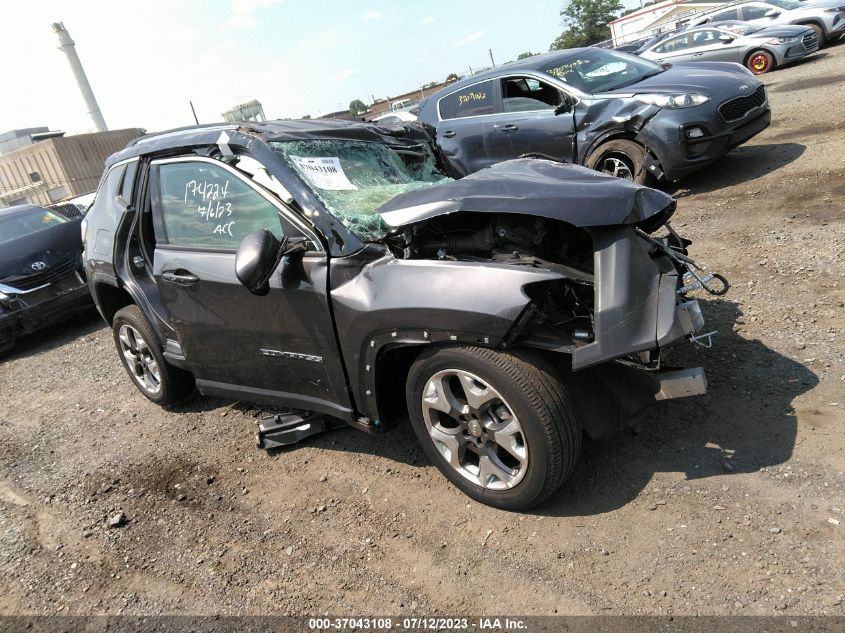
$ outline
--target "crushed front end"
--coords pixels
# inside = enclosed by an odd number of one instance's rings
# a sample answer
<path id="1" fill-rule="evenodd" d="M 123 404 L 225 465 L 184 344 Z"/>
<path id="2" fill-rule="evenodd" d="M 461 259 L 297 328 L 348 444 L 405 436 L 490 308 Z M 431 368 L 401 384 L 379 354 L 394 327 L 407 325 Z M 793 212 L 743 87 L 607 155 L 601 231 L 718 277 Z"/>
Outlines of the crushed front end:
<path id="1" fill-rule="evenodd" d="M 521 287 L 527 304 L 498 344 L 502 348 L 541 350 L 566 373 L 587 432 L 596 437 L 622 426 L 655 401 L 705 393 L 706 382 L 702 368 L 682 369 L 666 365 L 665 350 L 686 341 L 709 347 L 713 332 L 705 331 L 702 312 L 692 293 L 699 289 L 719 296 L 729 289 L 724 277 L 707 273 L 688 256 L 687 249 L 691 242 L 682 238 L 668 225 L 676 204 L 667 194 L 578 167 L 537 159 L 503 162 L 446 186 L 400 197 L 384 215 L 390 224 L 413 217 L 386 241 L 399 259 L 435 259 L 511 266 L 538 272 L 537 280 Z"/>

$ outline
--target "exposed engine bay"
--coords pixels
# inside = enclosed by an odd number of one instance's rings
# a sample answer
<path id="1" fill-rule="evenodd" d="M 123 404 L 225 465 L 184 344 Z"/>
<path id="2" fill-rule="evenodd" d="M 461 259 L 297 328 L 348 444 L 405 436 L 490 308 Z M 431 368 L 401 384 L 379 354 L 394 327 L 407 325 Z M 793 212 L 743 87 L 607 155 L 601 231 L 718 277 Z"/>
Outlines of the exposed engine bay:
<path id="1" fill-rule="evenodd" d="M 526 332 L 534 338 L 541 337 L 566 341 L 575 348 L 595 341 L 595 257 L 594 237 L 603 228 L 592 227 L 580 228 L 565 222 L 541 217 L 509 214 L 454 213 L 417 223 L 391 235 L 386 241 L 396 257 L 403 259 L 431 259 L 453 261 L 486 262 L 551 270 L 565 279 L 565 283 L 544 283 L 528 288 L 532 301 L 517 327 L 511 333 L 510 342 Z M 687 248 L 692 242 L 681 237 L 665 222 L 666 235 L 657 238 L 636 227 L 626 227 L 631 239 L 640 245 L 651 260 L 660 260 L 658 268 L 670 267 L 677 273 L 677 302 L 684 303 L 686 293 L 702 288 L 714 295 L 724 294 L 729 286 L 722 275 L 704 273 L 687 254 Z M 633 357 L 638 362 L 653 364 L 653 358 L 640 356 Z"/>

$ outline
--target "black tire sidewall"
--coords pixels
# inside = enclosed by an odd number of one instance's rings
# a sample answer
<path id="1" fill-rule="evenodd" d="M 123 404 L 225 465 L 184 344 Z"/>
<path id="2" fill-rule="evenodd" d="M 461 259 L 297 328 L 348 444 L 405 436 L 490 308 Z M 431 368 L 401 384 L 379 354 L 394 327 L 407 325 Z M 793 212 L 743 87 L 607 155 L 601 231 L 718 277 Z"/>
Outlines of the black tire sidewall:
<path id="1" fill-rule="evenodd" d="M 158 337 L 138 307 L 133 305 L 119 310 L 112 321 L 112 329 L 114 342 L 121 362 L 126 370 L 128 377 L 139 392 L 152 402 L 164 406 L 171 404 L 185 395 L 181 377 L 177 375 L 179 370 L 169 365 L 163 355 Z M 158 365 L 161 381 L 161 390 L 156 394 L 151 394 L 140 387 L 134 377 L 122 352 L 119 337 L 119 331 L 122 324 L 129 325 L 140 333 Z"/>
<path id="2" fill-rule="evenodd" d="M 412 427 L 420 443 L 429 457 L 450 482 L 468 496 L 482 503 L 507 510 L 522 510 L 536 504 L 543 491 L 547 475 L 546 435 L 540 425 L 534 419 L 534 414 L 522 391 L 485 358 L 475 356 L 461 348 L 442 348 L 424 351 L 409 373 L 406 394 Z M 458 474 L 440 453 L 431 439 L 422 415 L 421 401 L 423 388 L 432 375 L 444 369 L 461 369 L 475 374 L 501 394 L 513 410 L 521 424 L 528 450 L 529 464 L 523 479 L 512 489 L 500 491 L 484 489 Z"/>
<path id="3" fill-rule="evenodd" d="M 622 139 L 618 139 L 605 142 L 596 148 L 585 161 L 585 166 L 596 170 L 604 158 L 613 155 L 623 156 L 627 161 L 632 172 L 634 184 L 648 185 L 652 177 L 645 169 L 645 148 L 633 141 Z"/>

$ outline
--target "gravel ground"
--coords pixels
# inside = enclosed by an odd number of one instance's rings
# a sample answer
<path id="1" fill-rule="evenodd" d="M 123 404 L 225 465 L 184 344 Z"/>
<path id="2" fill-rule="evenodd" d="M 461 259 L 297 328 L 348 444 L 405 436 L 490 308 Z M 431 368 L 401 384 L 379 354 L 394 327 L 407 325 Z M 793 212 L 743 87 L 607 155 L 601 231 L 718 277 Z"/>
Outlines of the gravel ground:
<path id="1" fill-rule="evenodd" d="M 587 445 L 573 477 L 558 494 L 534 513 L 511 514 L 473 503 L 450 486 L 425 457 L 407 426 L 380 438 L 345 429 L 311 439 L 290 450 L 268 454 L 255 449 L 254 432 L 261 411 L 250 406 L 195 396 L 171 410 L 158 409 L 136 392 L 119 363 L 109 332 L 93 314 L 24 341 L 0 366 L 0 614 L 483 614 L 844 614 L 844 522 L 845 322 L 845 146 L 843 116 L 845 44 L 838 44 L 797 66 L 767 75 L 775 121 L 768 130 L 715 165 L 672 188 L 680 203 L 674 226 L 695 241 L 693 256 L 728 276 L 734 286 L 725 299 L 704 301 L 705 316 L 719 333 L 711 350 L 683 349 L 683 361 L 706 366 L 710 395 L 655 406 L 638 432 Z"/>

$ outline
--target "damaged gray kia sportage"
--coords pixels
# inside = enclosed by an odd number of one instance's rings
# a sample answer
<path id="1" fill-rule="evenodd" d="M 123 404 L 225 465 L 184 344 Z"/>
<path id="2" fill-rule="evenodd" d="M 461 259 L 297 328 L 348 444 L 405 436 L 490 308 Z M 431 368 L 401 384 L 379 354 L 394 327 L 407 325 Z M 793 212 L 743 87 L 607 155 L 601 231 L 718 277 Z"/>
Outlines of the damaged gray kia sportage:
<path id="1" fill-rule="evenodd" d="M 598 437 L 622 428 L 653 401 L 705 393 L 703 370 L 670 368 L 663 359 L 668 347 L 689 341 L 706 343 L 701 310 L 690 294 L 698 290 L 721 294 L 728 289 L 723 277 L 705 272 L 686 255 L 689 243 L 669 227 L 676 202 L 664 193 L 580 167 L 534 156 L 503 162 L 458 180 L 445 176 L 431 138 L 421 126 L 393 127 L 324 120 L 200 126 L 142 137 L 111 158 L 83 227 L 89 284 L 98 309 L 113 331 L 117 352 L 135 386 L 152 401 L 166 406 L 194 391 L 290 409 L 261 423 L 258 441 L 266 448 L 288 444 L 341 423 L 378 435 L 408 418 L 428 456 L 457 488 L 485 504 L 512 510 L 533 507 L 558 489 L 576 464 L 583 435 Z"/>

